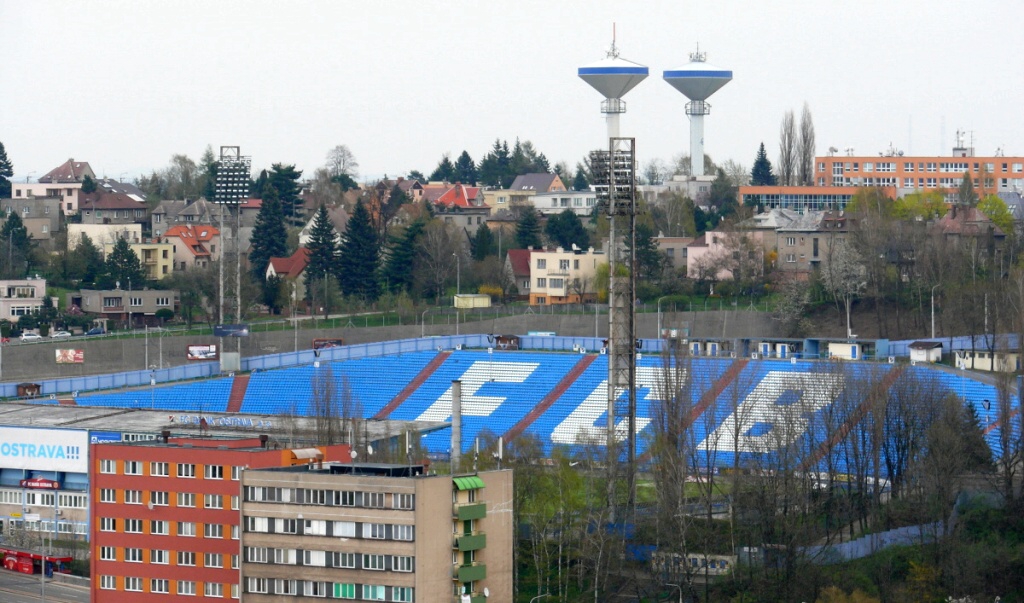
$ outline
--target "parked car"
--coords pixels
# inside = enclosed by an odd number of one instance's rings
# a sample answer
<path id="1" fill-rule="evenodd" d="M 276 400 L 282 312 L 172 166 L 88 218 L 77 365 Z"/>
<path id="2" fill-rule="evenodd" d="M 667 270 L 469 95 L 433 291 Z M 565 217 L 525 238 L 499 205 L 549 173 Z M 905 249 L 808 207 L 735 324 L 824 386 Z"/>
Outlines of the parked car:
<path id="1" fill-rule="evenodd" d="M 20 335 L 19 339 L 24 342 L 29 341 L 34 341 L 41 340 L 42 336 L 36 333 L 28 332 L 24 332 Z"/>
<path id="2" fill-rule="evenodd" d="M 105 332 L 103 328 L 101 327 L 93 327 L 95 328 L 89 330 L 86 334 L 87 335 L 101 335 Z"/>
<path id="3" fill-rule="evenodd" d="M 50 336 L 52 338 L 68 338 L 72 336 L 70 332 L 62 330 L 58 330 L 53 332 Z"/>

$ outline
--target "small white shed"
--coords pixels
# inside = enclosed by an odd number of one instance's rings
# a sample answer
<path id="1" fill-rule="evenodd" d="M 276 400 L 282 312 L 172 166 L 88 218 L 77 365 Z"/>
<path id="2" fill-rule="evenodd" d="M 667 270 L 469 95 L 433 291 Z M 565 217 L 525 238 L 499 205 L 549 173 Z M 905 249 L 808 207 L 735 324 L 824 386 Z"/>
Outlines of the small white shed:
<path id="1" fill-rule="evenodd" d="M 911 361 L 933 363 L 942 361 L 942 349 L 943 347 L 941 342 L 925 341 L 915 341 L 909 345 L 910 355 Z"/>

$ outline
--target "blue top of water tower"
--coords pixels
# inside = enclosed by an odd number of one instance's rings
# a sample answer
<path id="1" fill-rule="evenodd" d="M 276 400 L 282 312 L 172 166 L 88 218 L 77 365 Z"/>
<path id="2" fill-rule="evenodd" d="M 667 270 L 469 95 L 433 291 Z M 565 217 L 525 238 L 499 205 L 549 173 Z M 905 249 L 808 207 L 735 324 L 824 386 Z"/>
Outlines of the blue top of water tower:
<path id="1" fill-rule="evenodd" d="M 733 75 L 732 71 L 719 68 L 710 64 L 705 61 L 706 54 L 698 52 L 690 54 L 691 61 L 681 69 L 663 71 L 663 79 L 690 99 L 697 101 L 705 100 L 731 80 Z"/>
<path id="2" fill-rule="evenodd" d="M 613 99 L 619 99 L 641 82 L 649 75 L 649 69 L 645 66 L 620 58 L 614 43 L 606 58 L 578 69 L 578 76 L 594 88 L 606 98 Z"/>

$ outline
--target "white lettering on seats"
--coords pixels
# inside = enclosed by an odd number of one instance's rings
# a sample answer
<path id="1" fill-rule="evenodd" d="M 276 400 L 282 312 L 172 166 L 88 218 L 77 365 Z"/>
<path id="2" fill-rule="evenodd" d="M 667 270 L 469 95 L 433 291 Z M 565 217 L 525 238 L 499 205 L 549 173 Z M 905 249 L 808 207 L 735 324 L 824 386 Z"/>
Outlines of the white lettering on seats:
<path id="1" fill-rule="evenodd" d="M 501 362 L 479 361 L 474 363 L 459 377 L 462 384 L 462 415 L 467 416 L 488 416 L 507 399 L 503 397 L 485 396 L 475 396 L 476 392 L 488 382 L 511 383 L 523 383 L 537 368 L 540 363 Z M 416 420 L 421 421 L 446 421 L 451 417 L 452 391 L 450 386 L 446 391 L 425 410 Z"/>
<path id="2" fill-rule="evenodd" d="M 552 444 L 579 444 L 588 442 L 605 443 L 607 428 L 603 426 L 597 426 L 595 422 L 607 412 L 607 380 L 603 380 L 551 433 Z M 636 377 L 638 388 L 649 388 L 644 400 L 648 402 L 659 401 L 664 398 L 659 394 L 665 379 L 663 367 L 637 367 Z M 622 417 L 616 422 L 615 431 L 617 441 L 625 441 L 628 429 L 628 418 Z M 639 416 L 639 407 L 636 422 L 637 435 L 651 422 L 650 418 Z M 674 377 L 685 381 L 685 369 L 682 376 Z M 625 393 L 624 389 L 618 393 L 620 397 Z"/>

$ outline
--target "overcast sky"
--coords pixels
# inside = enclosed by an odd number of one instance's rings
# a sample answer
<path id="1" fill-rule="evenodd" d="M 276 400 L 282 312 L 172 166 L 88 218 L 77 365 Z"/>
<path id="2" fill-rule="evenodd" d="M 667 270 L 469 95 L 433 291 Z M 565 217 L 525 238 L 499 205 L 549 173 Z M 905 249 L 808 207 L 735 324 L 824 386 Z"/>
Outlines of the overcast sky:
<path id="1" fill-rule="evenodd" d="M 711 64 L 734 71 L 734 80 L 709 99 L 713 108 L 705 123 L 706 152 L 719 162 L 731 158 L 749 167 L 762 140 L 773 163 L 778 153 L 778 129 L 784 111 L 810 105 L 817 132 L 817 152 L 853 147 L 858 154 L 876 154 L 892 145 L 908 154 L 949 154 L 958 128 L 972 132 L 978 154 L 1024 155 L 1024 67 L 1019 50 L 1024 3 L 1017 0 L 960 2 L 910 1 L 598 1 L 425 1 L 151 2 L 143 1 L 35 2 L 0 0 L 0 139 L 15 167 L 15 180 L 35 179 L 70 157 L 90 162 L 97 174 L 115 178 L 165 167 L 173 153 L 184 153 L 197 160 L 207 145 L 240 145 L 258 170 L 275 162 L 294 163 L 309 176 L 336 144 L 348 144 L 359 162 L 362 179 L 406 174 L 414 168 L 429 174 L 445 152 L 455 158 L 465 148 L 477 162 L 496 138 L 529 140 L 552 161 L 576 162 L 606 135 L 599 94 L 577 77 L 576 68 L 604 58 L 616 22 L 621 57 L 650 67 L 651 76 L 625 97 L 629 110 L 622 118 L 622 136 L 635 136 L 641 163 L 656 157 L 666 161 L 689 148 L 684 98 L 661 79 L 662 71 L 682 67 L 698 43 Z"/>

